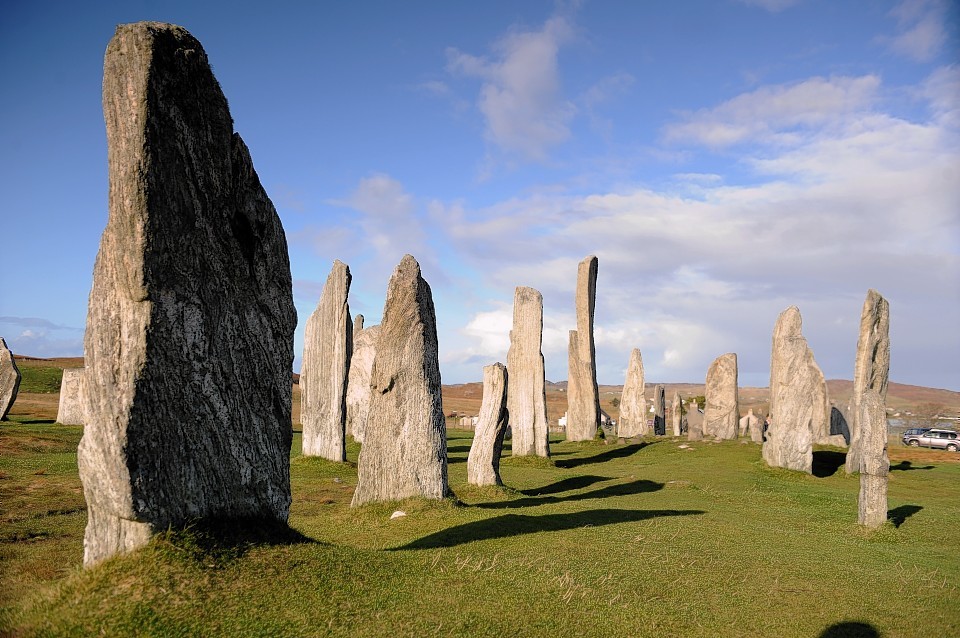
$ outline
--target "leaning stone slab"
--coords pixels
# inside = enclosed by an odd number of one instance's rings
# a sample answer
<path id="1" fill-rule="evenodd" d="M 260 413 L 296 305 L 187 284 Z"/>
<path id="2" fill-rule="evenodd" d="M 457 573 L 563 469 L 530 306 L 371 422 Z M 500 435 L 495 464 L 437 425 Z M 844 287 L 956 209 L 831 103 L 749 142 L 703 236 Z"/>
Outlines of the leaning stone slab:
<path id="1" fill-rule="evenodd" d="M 861 463 L 862 445 L 860 441 L 859 406 L 865 392 L 869 389 L 876 390 L 881 401 L 885 404 L 888 384 L 890 357 L 889 322 L 889 303 L 876 290 L 870 289 L 863 304 L 857 348 L 851 409 L 853 420 L 850 424 L 850 444 L 846 459 L 846 473 L 853 473 Z"/>
<path id="2" fill-rule="evenodd" d="M 591 440 L 595 438 L 600 421 L 599 395 L 596 375 L 594 329 L 594 322 L 598 261 L 595 256 L 587 256 L 578 266 L 577 288 L 575 301 L 577 321 L 577 329 L 569 332 L 568 415 L 566 430 L 568 440 L 573 441 Z"/>
<path id="3" fill-rule="evenodd" d="M 468 483 L 476 485 L 503 485 L 499 472 L 499 467 L 504 437 L 509 416 L 507 410 L 507 393 L 508 375 L 507 368 L 499 363 L 484 367 L 483 397 L 477 426 L 468 457 L 467 466 Z"/>
<path id="4" fill-rule="evenodd" d="M 146 543 L 153 533 L 204 519 L 287 521 L 290 503 L 289 456 L 291 441 L 291 378 L 295 317 L 287 243 L 279 217 L 260 184 L 245 143 L 233 131 L 229 109 L 200 43 L 181 27 L 161 23 L 144 22 L 119 26 L 105 53 L 103 95 L 109 159 L 109 214 L 94 268 L 85 335 L 85 427 L 78 451 L 79 472 L 89 512 L 83 547 L 86 567 Z"/>
<path id="5" fill-rule="evenodd" d="M 727 353 L 717 358 L 708 369 L 705 392 L 706 402 L 703 427 L 703 433 L 721 440 L 737 438 L 737 430 L 739 418 L 737 354 Z"/>
<path id="6" fill-rule="evenodd" d="M 860 398 L 857 419 L 860 426 L 861 453 L 859 467 L 855 469 L 860 473 L 860 489 L 858 501 L 858 523 L 874 529 L 887 520 L 889 459 L 887 453 L 887 430 L 885 404 L 875 389 L 867 388 Z"/>
<path id="7" fill-rule="evenodd" d="M 66 425 L 83 425 L 85 420 L 83 412 L 84 408 L 84 378 L 85 374 L 83 368 L 65 368 L 63 372 L 60 391 L 57 422 Z"/>
<path id="8" fill-rule="evenodd" d="M 665 387 L 659 384 L 655 386 L 653 396 L 654 418 L 654 435 L 662 436 L 666 434 L 666 417 L 665 394 Z"/>
<path id="9" fill-rule="evenodd" d="M 398 500 L 414 496 L 441 499 L 450 494 L 447 477 L 446 427 L 442 404 L 436 321 L 431 289 L 421 275 L 419 264 L 411 255 L 405 255 L 394 272 L 389 283 L 374 363 L 371 374 L 371 401 L 358 466 L 358 483 L 352 502 L 355 506 L 370 502 Z"/>
<path id="10" fill-rule="evenodd" d="M 348 375 L 346 401 L 346 432 L 358 442 L 363 443 L 371 396 L 370 380 L 380 332 L 380 325 L 376 325 L 361 329 L 354 333 L 353 348 Z"/>
<path id="11" fill-rule="evenodd" d="M 541 293 L 530 287 L 517 287 L 515 291 L 513 315 L 513 327 L 510 333 L 510 345 L 507 357 L 509 391 L 507 397 L 512 435 L 512 456 L 534 455 L 549 458 L 549 433 L 546 412 L 544 358 L 542 354 L 543 304 Z"/>
<path id="12" fill-rule="evenodd" d="M 620 414 L 618 425 L 618 433 L 621 438 L 632 438 L 649 434 L 649 429 L 647 425 L 647 407 L 644 395 L 645 385 L 643 363 L 640 349 L 634 348 L 631 352 L 619 408 Z"/>
<path id="13" fill-rule="evenodd" d="M 327 279 L 317 306 L 306 323 L 300 383 L 301 395 L 302 450 L 304 456 L 316 456 L 338 462 L 346 461 L 346 403 L 347 383 L 353 346 L 353 325 L 349 310 L 348 297 L 352 277 L 348 266 L 336 259 Z"/>
<path id="14" fill-rule="evenodd" d="M 0 420 L 7 420 L 7 416 L 16 399 L 21 379 L 21 374 L 16 364 L 13 354 L 2 337 L 0 337 Z"/>

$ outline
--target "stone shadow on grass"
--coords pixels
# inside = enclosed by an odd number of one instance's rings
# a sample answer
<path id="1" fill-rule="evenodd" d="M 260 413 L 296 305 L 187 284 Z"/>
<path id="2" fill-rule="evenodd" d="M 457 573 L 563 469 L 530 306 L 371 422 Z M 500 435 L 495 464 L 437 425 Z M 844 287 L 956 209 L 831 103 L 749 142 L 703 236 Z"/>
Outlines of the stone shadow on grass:
<path id="1" fill-rule="evenodd" d="M 706 513 L 701 510 L 645 510 L 597 509 L 582 512 L 538 515 L 506 514 L 479 521 L 458 525 L 424 537 L 388 551 L 397 551 L 451 547 L 476 541 L 490 540 L 540 532 L 559 531 L 585 527 L 593 527 L 652 519 L 657 517 L 698 515 Z"/>
<path id="2" fill-rule="evenodd" d="M 599 463 L 614 459 L 627 457 L 652 444 L 648 442 L 642 442 L 640 443 L 627 445 L 622 447 L 617 447 L 589 457 L 564 460 L 560 460 L 555 463 L 557 467 L 568 469 L 577 467 L 583 465 Z"/>
<path id="3" fill-rule="evenodd" d="M 935 468 L 936 466 L 932 465 L 920 466 L 913 466 L 912 461 L 905 460 L 896 465 L 891 465 L 889 469 L 892 471 L 900 471 L 923 470 L 930 470 Z"/>
<path id="4" fill-rule="evenodd" d="M 887 518 L 892 522 L 894 526 L 898 528 L 911 516 L 922 510 L 923 506 L 913 505 L 903 505 L 896 508 L 889 510 Z"/>
<path id="5" fill-rule="evenodd" d="M 848 621 L 834 624 L 824 630 L 817 638 L 879 638 L 880 634 L 878 630 L 870 624 L 861 622 L 852 622 Z"/>
<path id="6" fill-rule="evenodd" d="M 812 474 L 819 478 L 826 478 L 834 475 L 839 468 L 845 464 L 846 460 L 846 453 L 836 451 L 820 450 L 813 452 L 812 469 Z"/>
<path id="7" fill-rule="evenodd" d="M 586 488 L 598 482 L 613 480 L 615 477 L 607 477 L 591 475 L 582 475 L 563 479 L 539 488 L 535 488 L 524 490 L 520 490 L 525 496 L 536 496 L 554 494 L 567 491 Z"/>
<path id="8" fill-rule="evenodd" d="M 487 509 L 512 509 L 564 502 L 568 502 L 630 495 L 657 491 L 664 488 L 664 484 L 646 480 L 637 480 L 627 483 L 620 483 L 603 487 L 593 491 L 565 496 L 534 496 L 512 500 L 483 503 L 477 503 L 475 507 Z"/>
<path id="9" fill-rule="evenodd" d="M 248 551 L 257 547 L 291 545 L 320 542 L 306 536 L 286 523 L 274 520 L 255 518 L 224 518 L 222 519 L 201 519 L 179 529 L 171 529 L 158 535 L 159 539 L 168 543 L 179 551 L 205 563 L 224 564 L 243 557 Z"/>

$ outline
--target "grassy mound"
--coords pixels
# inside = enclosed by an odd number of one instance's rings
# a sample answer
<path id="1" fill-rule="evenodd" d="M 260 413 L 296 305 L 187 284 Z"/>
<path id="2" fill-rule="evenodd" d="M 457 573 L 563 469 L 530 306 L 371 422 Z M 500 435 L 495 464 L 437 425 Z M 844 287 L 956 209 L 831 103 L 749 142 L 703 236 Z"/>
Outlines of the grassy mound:
<path id="1" fill-rule="evenodd" d="M 430 636 L 814 636 L 827 635 L 942 636 L 960 634 L 960 562 L 954 548 L 960 526 L 960 507 L 956 500 L 960 462 L 926 462 L 921 449 L 912 463 L 896 463 L 890 477 L 890 521 L 874 533 L 856 525 L 858 478 L 846 476 L 837 450 L 817 452 L 815 476 L 765 467 L 758 446 L 736 442 L 691 444 L 686 450 L 670 438 L 625 444 L 554 442 L 550 461 L 503 458 L 501 472 L 507 488 L 477 488 L 464 483 L 471 432 L 450 432 L 452 498 L 437 502 L 420 499 L 350 508 L 359 445 L 349 444 L 347 465 L 299 457 L 300 437 L 295 438 L 291 467 L 294 500 L 289 526 L 272 527 L 253 521 L 222 522 L 159 535 L 148 547 L 85 571 L 80 568 L 85 514 L 75 467 L 76 428 L 24 424 L 0 426 L 0 444 L 18 453 L 0 455 L 3 532 L 0 536 L 0 628 L 17 635 Z M 60 441 L 56 446 L 14 442 L 23 439 Z M 396 509 L 407 515 L 390 520 Z"/>

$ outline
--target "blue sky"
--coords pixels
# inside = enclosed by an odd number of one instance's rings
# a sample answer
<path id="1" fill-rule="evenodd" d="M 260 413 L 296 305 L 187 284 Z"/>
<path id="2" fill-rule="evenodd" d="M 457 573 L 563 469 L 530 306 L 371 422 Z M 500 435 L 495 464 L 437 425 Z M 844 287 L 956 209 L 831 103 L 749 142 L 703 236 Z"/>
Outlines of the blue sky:
<path id="1" fill-rule="evenodd" d="M 565 380 L 577 263 L 589 253 L 599 257 L 596 335 L 600 383 L 622 384 L 631 348 L 640 347 L 649 382 L 701 382 L 712 359 L 726 352 L 738 352 L 741 385 L 768 385 L 770 339 L 776 315 L 792 304 L 801 308 L 805 334 L 827 378 L 852 378 L 860 310 L 867 288 L 876 288 L 891 301 L 892 380 L 960 391 L 960 13 L 950 1 L 834 2 L 811 0 L 699 1 L 232 3 L 159 2 L 39 3 L 10 0 L 0 19 L 0 71 L 5 83 L 0 116 L 0 192 L 4 253 L 0 277 L 0 331 L 15 352 L 36 356 L 80 355 L 93 263 L 107 214 L 106 146 L 101 104 L 102 56 L 116 24 L 150 19 L 181 24 L 203 43 L 262 182 L 282 217 L 288 239 L 299 320 L 296 347 L 298 368 L 303 328 L 335 258 L 348 263 L 354 275 L 350 308 L 377 324 L 389 275 L 404 253 L 416 255 L 435 295 L 444 383 L 481 380 L 481 366 L 506 358 L 514 286 L 532 286 L 544 293 L 547 378 Z"/>

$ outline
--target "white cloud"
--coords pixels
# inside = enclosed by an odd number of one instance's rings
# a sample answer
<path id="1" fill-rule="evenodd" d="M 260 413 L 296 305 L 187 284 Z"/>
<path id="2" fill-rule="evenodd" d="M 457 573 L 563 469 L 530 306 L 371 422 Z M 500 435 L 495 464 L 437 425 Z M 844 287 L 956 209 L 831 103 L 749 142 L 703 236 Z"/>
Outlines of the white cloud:
<path id="1" fill-rule="evenodd" d="M 447 52 L 449 72 L 483 80 L 477 104 L 485 120 L 485 134 L 488 141 L 506 153 L 528 160 L 544 161 L 549 150 L 569 138 L 569 123 L 576 108 L 561 96 L 558 68 L 559 49 L 573 38 L 573 27 L 565 17 L 550 18 L 539 31 L 513 31 L 494 44 L 492 58 L 479 57 L 450 48 Z"/>
<path id="2" fill-rule="evenodd" d="M 919 62 L 926 62 L 931 60 L 940 52 L 947 41 L 946 23 L 948 3 L 941 0 L 904 0 L 891 11 L 891 16 L 895 17 L 898 24 L 896 36 L 880 38 L 894 52 Z"/>
<path id="3" fill-rule="evenodd" d="M 881 79 L 873 74 L 859 77 L 816 77 L 794 84 L 763 87 L 751 92 L 742 94 L 718 106 L 683 114 L 681 122 L 668 125 L 663 132 L 666 142 L 690 142 L 716 148 L 749 142 L 795 144 L 799 141 L 796 132 L 824 126 L 845 120 L 870 107 L 874 102 Z"/>

